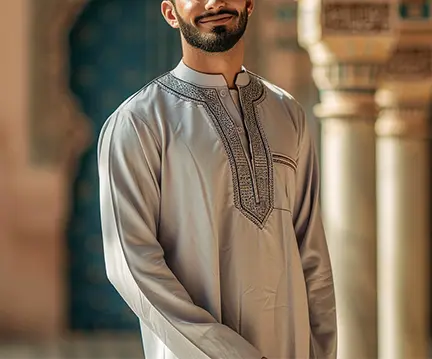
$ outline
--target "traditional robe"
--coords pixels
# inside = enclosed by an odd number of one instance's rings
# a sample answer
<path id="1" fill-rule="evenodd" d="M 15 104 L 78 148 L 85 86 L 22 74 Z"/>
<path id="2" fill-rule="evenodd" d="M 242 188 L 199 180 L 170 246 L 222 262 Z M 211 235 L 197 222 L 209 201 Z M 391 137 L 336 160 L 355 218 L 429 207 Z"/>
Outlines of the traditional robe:
<path id="1" fill-rule="evenodd" d="M 331 267 L 319 209 L 319 176 L 315 151 L 302 107 L 286 92 L 244 69 L 236 78 L 238 95 L 231 93 L 223 76 L 198 73 L 181 62 L 176 68 L 151 82 L 124 102 L 107 120 L 100 134 L 98 149 L 102 227 L 107 274 L 109 279 L 140 320 L 145 355 L 149 359 L 305 359 L 309 358 L 332 359 L 336 356 L 336 325 L 334 292 Z"/>

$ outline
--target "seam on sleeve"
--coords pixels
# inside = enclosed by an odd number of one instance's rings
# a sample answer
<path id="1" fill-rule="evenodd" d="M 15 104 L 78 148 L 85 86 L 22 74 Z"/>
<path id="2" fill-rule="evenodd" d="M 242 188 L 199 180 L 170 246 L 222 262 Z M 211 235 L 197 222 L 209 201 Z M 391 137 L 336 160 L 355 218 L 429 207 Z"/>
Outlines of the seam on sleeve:
<path id="1" fill-rule="evenodd" d="M 149 163 L 147 159 L 146 153 L 144 149 L 144 146 L 139 135 L 139 132 L 133 120 L 129 117 L 127 117 L 127 118 L 131 125 L 134 131 L 137 141 L 139 142 L 141 151 L 146 160 L 147 164 Z M 158 189 L 158 194 L 160 198 L 161 193 L 160 192 L 159 183 L 157 179 L 152 171 L 150 171 L 151 176 L 154 184 Z M 156 143 L 157 143 L 157 141 L 149 126 L 143 121 L 140 120 L 148 130 L 149 130 L 150 134 Z M 160 151 L 159 154 L 160 156 Z"/>
<path id="2" fill-rule="evenodd" d="M 138 138 L 139 138 L 138 131 L 135 124 L 132 119 L 134 117 L 138 119 L 148 130 L 156 144 L 157 144 L 159 153 L 161 153 L 162 149 L 161 143 L 160 142 L 152 129 L 146 121 L 135 113 L 125 109 L 123 111 L 127 112 L 130 116 L 127 117 L 133 126 Z"/>

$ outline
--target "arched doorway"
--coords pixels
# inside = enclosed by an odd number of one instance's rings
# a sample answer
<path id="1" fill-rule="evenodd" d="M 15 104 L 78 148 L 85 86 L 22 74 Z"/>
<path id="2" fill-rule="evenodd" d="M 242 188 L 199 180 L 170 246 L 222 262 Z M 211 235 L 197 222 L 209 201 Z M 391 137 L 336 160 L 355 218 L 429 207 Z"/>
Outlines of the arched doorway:
<path id="1" fill-rule="evenodd" d="M 71 89 L 81 104 L 83 110 L 91 121 L 93 142 L 91 146 L 82 158 L 73 190 L 74 200 L 68 233 L 70 299 L 69 314 L 71 330 L 89 331 L 96 330 L 134 330 L 138 328 L 138 321 L 106 278 L 101 238 L 96 144 L 100 129 L 107 118 L 121 102 L 153 78 L 167 71 L 176 65 L 181 57 L 181 51 L 178 33 L 166 24 L 160 13 L 160 2 L 152 0 L 91 0 L 88 4 L 72 29 L 69 37 L 71 74 L 70 83 Z"/>

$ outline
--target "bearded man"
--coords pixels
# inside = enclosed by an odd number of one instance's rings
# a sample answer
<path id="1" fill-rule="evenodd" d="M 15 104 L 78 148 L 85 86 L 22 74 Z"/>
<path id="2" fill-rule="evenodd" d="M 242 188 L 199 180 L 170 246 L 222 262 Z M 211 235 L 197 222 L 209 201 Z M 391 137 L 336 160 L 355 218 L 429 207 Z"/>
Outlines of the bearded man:
<path id="1" fill-rule="evenodd" d="M 107 120 L 100 134 L 98 149 L 102 227 L 107 274 L 111 282 L 140 320 L 145 356 L 149 359 L 334 359 L 336 355 L 336 313 L 331 265 L 319 207 L 319 172 L 315 149 L 303 110 L 290 94 L 244 68 L 244 36 L 255 0 L 164 0 L 161 4 L 162 14 L 169 25 L 180 30 L 183 56 L 176 68 L 152 81 L 124 102 Z"/>

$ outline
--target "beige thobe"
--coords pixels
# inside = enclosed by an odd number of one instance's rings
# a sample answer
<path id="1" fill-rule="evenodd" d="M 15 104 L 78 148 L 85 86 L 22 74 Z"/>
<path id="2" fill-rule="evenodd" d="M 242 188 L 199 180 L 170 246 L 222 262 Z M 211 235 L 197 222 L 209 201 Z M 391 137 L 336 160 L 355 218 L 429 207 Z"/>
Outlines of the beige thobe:
<path id="1" fill-rule="evenodd" d="M 267 359 L 310 358 L 334 359 L 336 355 L 336 325 L 334 293 L 331 267 L 319 209 L 319 173 L 314 147 L 301 106 L 286 92 L 244 69 L 237 77 L 238 106 L 235 92 L 231 95 L 223 76 L 198 73 L 181 62 L 174 70 L 156 79 L 125 101 L 109 118 L 101 131 L 98 147 L 102 227 L 107 274 L 112 283 L 140 320 L 145 353 L 148 359 Z"/>

